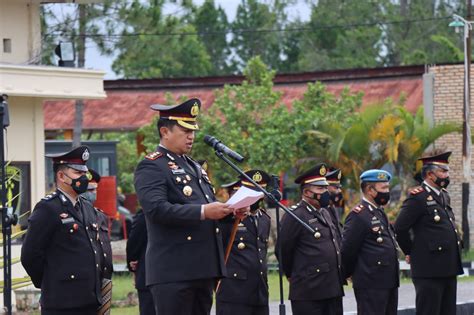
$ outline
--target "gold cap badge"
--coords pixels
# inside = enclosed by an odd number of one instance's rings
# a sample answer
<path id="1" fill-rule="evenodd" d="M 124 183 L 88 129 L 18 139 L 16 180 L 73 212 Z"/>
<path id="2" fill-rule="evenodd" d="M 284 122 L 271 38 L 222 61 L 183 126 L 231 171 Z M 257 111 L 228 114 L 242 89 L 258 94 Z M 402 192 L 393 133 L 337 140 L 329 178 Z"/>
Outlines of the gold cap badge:
<path id="1" fill-rule="evenodd" d="M 192 116 L 197 116 L 199 113 L 199 107 L 197 103 L 194 103 L 194 104 L 191 109 L 191 112 L 190 112 Z"/>
<path id="2" fill-rule="evenodd" d="M 320 169 L 320 174 L 321 176 L 325 176 L 327 172 L 327 170 L 325 166 L 323 164 Z"/>

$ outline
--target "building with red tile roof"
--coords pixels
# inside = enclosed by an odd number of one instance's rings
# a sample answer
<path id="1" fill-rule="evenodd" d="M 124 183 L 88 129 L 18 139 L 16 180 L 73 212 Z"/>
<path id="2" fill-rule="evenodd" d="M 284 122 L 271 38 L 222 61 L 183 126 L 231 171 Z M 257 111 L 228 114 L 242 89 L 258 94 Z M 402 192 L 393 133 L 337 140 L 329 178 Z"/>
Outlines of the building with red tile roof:
<path id="1" fill-rule="evenodd" d="M 130 131 L 135 130 L 151 122 L 156 113 L 148 108 L 151 104 L 165 102 L 167 93 L 171 93 L 175 100 L 182 96 L 199 98 L 202 102 L 204 110 L 211 106 L 215 98 L 215 90 L 221 88 L 227 84 L 240 84 L 245 77 L 237 75 L 233 76 L 200 77 L 192 78 L 164 79 L 118 80 L 104 81 L 104 88 L 107 94 L 107 98 L 99 100 L 86 100 L 83 113 L 83 131 Z M 413 114 L 422 103 L 423 97 L 423 75 L 425 71 L 425 66 L 402 66 L 396 67 L 327 71 L 277 75 L 274 80 L 275 89 L 282 92 L 282 102 L 290 107 L 294 100 L 301 99 L 307 88 L 307 83 L 319 81 L 327 86 L 328 91 L 338 94 L 347 86 L 352 92 L 363 92 L 363 106 L 373 104 L 391 98 L 396 101 L 403 95 L 406 99 L 405 106 Z M 75 104 L 71 99 L 60 101 L 48 101 L 44 103 L 44 123 L 46 132 L 50 134 L 71 130 L 74 125 Z"/>

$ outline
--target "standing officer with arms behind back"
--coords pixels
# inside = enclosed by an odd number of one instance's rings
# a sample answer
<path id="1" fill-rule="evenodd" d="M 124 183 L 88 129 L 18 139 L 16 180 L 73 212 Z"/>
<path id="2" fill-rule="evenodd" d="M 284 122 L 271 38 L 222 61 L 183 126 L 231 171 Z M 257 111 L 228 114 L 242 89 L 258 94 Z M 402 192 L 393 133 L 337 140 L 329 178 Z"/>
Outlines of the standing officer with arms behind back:
<path id="1" fill-rule="evenodd" d="M 41 306 L 43 315 L 95 315 L 101 303 L 101 285 L 103 269 L 100 247 L 99 222 L 96 211 L 91 203 L 80 195 L 86 191 L 88 186 L 87 169 L 86 162 L 89 157 L 89 149 L 84 145 L 64 154 L 47 156 L 53 158 L 53 168 L 57 190 L 44 198 L 37 203 L 29 219 L 28 230 L 22 247 L 21 262 L 36 287 L 41 289 Z"/>
<path id="2" fill-rule="evenodd" d="M 157 125 L 160 138 L 160 144 L 156 151 L 147 155 L 138 165 L 135 174 L 135 186 L 139 200 L 144 212 L 148 231 L 148 242 L 146 256 L 146 283 L 150 288 L 155 304 L 155 309 L 158 314 L 209 314 L 212 304 L 212 292 L 217 280 L 226 274 L 222 238 L 216 222 L 234 211 L 226 205 L 216 201 L 211 183 L 206 172 L 199 164 L 186 155 L 191 151 L 195 136 L 195 131 L 199 129 L 196 121 L 201 105 L 199 99 L 191 99 L 181 104 L 172 106 L 160 105 L 152 105 L 151 109 L 161 112 Z"/>
<path id="3" fill-rule="evenodd" d="M 383 209 L 390 199 L 389 184 L 391 177 L 390 173 L 376 168 L 362 173 L 360 178 L 363 197 L 361 202 L 351 210 L 346 219 L 343 232 L 342 251 L 343 268 L 346 278 L 352 277 L 353 286 L 357 304 L 357 313 L 361 315 L 369 314 L 386 315 L 397 315 L 399 276 L 398 247 L 392 227 Z"/>
<path id="4" fill-rule="evenodd" d="M 448 158 L 452 152 L 447 152 L 442 154 L 419 159 L 423 162 L 421 175 L 423 179 L 422 185 L 413 189 L 403 204 L 395 225 L 398 241 L 403 251 L 406 255 L 406 260 L 410 263 L 412 279 L 416 290 L 416 314 L 440 315 L 445 314 L 456 314 L 456 296 L 457 276 L 463 273 L 461 262 L 461 243 L 455 223 L 455 217 L 450 204 L 450 198 L 446 188 L 449 183 L 449 173 Z"/>
<path id="5" fill-rule="evenodd" d="M 303 227 L 299 222 L 287 214 L 283 216 L 281 223 L 281 230 L 278 241 L 281 245 L 281 257 L 277 257 L 290 284 L 289 295 L 293 314 L 298 315 L 314 314 L 319 315 L 343 315 L 342 298 L 344 294 L 343 289 L 343 277 L 341 269 L 341 260 L 339 244 L 337 240 L 337 232 L 330 215 L 325 208 L 329 205 L 330 198 L 327 189 L 328 185 L 325 176 L 327 172 L 325 164 L 318 164 L 298 177 L 294 182 L 301 185 L 302 200 L 291 208 L 293 213 L 312 227 L 315 231 L 314 235 Z"/>

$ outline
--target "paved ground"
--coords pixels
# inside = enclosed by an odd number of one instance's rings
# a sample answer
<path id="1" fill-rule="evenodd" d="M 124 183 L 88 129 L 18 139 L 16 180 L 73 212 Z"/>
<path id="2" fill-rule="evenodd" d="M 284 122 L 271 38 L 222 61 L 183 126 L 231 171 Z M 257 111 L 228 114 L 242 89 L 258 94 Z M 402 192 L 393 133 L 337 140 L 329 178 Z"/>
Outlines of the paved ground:
<path id="1" fill-rule="evenodd" d="M 401 285 L 399 292 L 399 309 L 412 308 L 415 306 L 415 291 L 412 283 L 405 283 Z M 458 303 L 463 302 L 474 302 L 474 281 L 458 281 L 458 292 L 457 299 Z M 346 287 L 345 290 L 345 296 L 343 300 L 344 306 L 344 314 L 355 314 L 356 308 L 356 303 L 354 295 L 353 290 Z M 270 307 L 270 314 L 279 314 L 279 302 L 271 302 Z M 292 314 L 291 310 L 291 306 L 289 301 L 285 301 L 286 309 L 286 314 L 288 315 Z"/>

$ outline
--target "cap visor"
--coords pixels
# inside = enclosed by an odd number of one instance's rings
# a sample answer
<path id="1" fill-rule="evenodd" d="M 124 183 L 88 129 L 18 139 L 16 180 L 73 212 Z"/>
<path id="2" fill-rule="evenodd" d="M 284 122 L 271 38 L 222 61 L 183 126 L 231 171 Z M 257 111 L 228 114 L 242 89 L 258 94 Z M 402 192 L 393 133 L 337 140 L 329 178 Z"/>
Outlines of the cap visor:
<path id="1" fill-rule="evenodd" d="M 321 180 L 319 181 L 315 181 L 307 184 L 310 184 L 308 185 L 319 186 L 329 186 L 328 182 L 325 180 Z"/>
<path id="2" fill-rule="evenodd" d="M 67 167 L 80 171 L 87 172 L 88 170 L 87 166 L 86 165 L 74 164 L 66 164 Z"/>
<path id="3" fill-rule="evenodd" d="M 191 124 L 181 120 L 176 120 L 179 125 L 187 129 L 194 130 L 199 130 L 199 126 L 196 124 Z"/>

